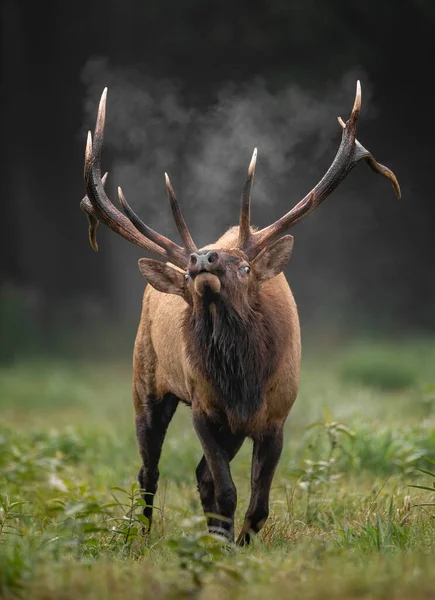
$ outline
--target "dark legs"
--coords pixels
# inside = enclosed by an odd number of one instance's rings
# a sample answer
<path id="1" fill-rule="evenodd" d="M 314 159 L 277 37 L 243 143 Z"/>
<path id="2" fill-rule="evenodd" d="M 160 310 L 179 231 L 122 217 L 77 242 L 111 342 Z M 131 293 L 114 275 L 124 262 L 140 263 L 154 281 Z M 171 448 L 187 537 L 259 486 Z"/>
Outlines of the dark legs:
<path id="1" fill-rule="evenodd" d="M 158 465 L 161 454 L 162 446 L 168 426 L 174 414 L 178 404 L 178 398 L 172 394 L 168 394 L 159 400 L 152 396 L 148 396 L 145 405 L 139 414 L 136 415 L 136 432 L 139 448 L 143 463 L 138 476 L 140 487 L 146 491 L 143 497 L 147 504 L 143 512 L 144 516 L 148 519 L 149 523 L 148 530 L 150 529 L 152 520 L 153 502 L 157 487 L 159 475 Z"/>
<path id="2" fill-rule="evenodd" d="M 194 427 L 202 445 L 204 454 L 196 470 L 199 491 L 204 512 L 217 514 L 225 518 L 222 520 L 211 518 L 207 520 L 210 530 L 225 534 L 232 542 L 234 538 L 234 517 L 237 501 L 237 492 L 230 471 L 230 462 L 243 443 L 244 435 L 232 433 L 228 426 L 214 422 L 201 413 L 194 413 L 193 418 Z"/>
<path id="3" fill-rule="evenodd" d="M 282 451 L 283 441 L 283 430 L 281 428 L 266 434 L 261 438 L 254 440 L 253 455 L 251 473 L 251 497 L 249 505 L 242 530 L 237 540 L 238 544 L 242 545 L 250 543 L 250 533 L 257 533 L 263 526 L 269 514 L 269 500 L 270 490 L 274 474 Z"/>
<path id="4" fill-rule="evenodd" d="M 233 433 L 227 425 L 212 420 L 203 414 L 194 412 L 193 417 L 194 427 L 202 446 L 204 454 L 196 470 L 199 491 L 204 512 L 222 517 L 221 519 L 212 516 L 207 519 L 210 530 L 225 534 L 230 541 L 234 541 L 234 517 L 237 501 L 237 494 L 230 470 L 230 463 L 240 448 L 245 438 L 244 433 Z M 157 488 L 159 474 L 158 465 L 164 440 L 168 426 L 176 410 L 179 400 L 174 394 L 168 394 L 159 400 L 149 395 L 136 413 L 136 432 L 143 463 L 139 473 L 140 487 L 146 491 L 144 498 L 147 504 L 143 512 L 151 528 L 153 501 Z M 251 533 L 257 533 L 263 526 L 268 516 L 270 490 L 274 474 L 282 451 L 283 441 L 283 428 L 278 428 L 254 439 L 251 475 L 251 498 L 242 530 L 237 540 L 239 544 L 249 543 Z"/>
<path id="5" fill-rule="evenodd" d="M 198 488 L 203 508 L 205 514 L 219 514 L 215 498 L 215 487 L 211 472 L 206 461 L 205 456 L 203 456 L 196 470 L 196 475 L 198 484 Z M 243 442 L 244 437 L 234 436 L 227 440 L 226 451 L 229 462 L 235 457 Z M 210 531 L 218 532 L 221 525 L 219 520 L 211 517 L 207 517 L 207 523 Z"/>

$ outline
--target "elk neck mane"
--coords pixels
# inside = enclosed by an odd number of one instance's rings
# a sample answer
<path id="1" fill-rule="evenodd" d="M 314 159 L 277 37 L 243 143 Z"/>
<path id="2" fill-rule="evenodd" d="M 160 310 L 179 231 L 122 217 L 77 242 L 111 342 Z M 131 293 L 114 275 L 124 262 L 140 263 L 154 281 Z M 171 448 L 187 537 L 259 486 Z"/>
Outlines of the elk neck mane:
<path id="1" fill-rule="evenodd" d="M 277 340 L 270 323 L 261 309 L 260 298 L 257 302 L 246 310 L 243 316 L 227 301 L 220 299 L 212 304 L 203 303 L 198 311 L 187 311 L 183 326 L 190 361 L 211 385 L 223 410 L 233 415 L 237 421 L 244 422 L 254 415 L 259 409 L 263 401 L 266 381 L 273 374 L 278 358 Z"/>

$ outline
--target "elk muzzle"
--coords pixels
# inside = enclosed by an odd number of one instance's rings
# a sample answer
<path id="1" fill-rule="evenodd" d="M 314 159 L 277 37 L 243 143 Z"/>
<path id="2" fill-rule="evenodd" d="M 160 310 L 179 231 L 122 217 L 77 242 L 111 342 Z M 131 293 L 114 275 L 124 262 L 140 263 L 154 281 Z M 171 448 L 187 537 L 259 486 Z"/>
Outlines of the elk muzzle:
<path id="1" fill-rule="evenodd" d="M 188 271 L 190 276 L 194 277 L 203 272 L 214 273 L 221 267 L 221 261 L 218 252 L 211 250 L 202 250 L 191 254 L 188 265 Z"/>
<path id="2" fill-rule="evenodd" d="M 202 297 L 206 294 L 220 294 L 221 284 L 217 272 L 222 269 L 222 265 L 220 255 L 214 250 L 201 250 L 191 254 L 188 265 L 188 273 L 194 280 L 194 284 L 195 292 Z"/>

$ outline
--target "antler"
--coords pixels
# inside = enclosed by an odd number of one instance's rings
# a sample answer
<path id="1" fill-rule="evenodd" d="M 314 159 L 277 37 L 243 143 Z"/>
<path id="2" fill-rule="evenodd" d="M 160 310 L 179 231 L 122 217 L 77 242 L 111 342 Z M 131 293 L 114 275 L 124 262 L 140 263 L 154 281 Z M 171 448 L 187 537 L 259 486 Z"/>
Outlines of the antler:
<path id="1" fill-rule="evenodd" d="M 333 162 L 324 176 L 314 188 L 292 209 L 274 223 L 256 232 L 251 232 L 249 223 L 250 201 L 250 190 L 255 168 L 256 150 L 251 161 L 242 197 L 240 219 L 239 246 L 251 260 L 264 248 L 279 238 L 283 233 L 305 217 L 329 196 L 360 160 L 364 159 L 372 169 L 390 180 L 398 198 L 401 197 L 400 186 L 393 172 L 375 160 L 371 153 L 362 146 L 356 138 L 356 125 L 361 106 L 361 84 L 357 80 L 356 94 L 354 104 L 350 118 L 345 124 L 340 116 L 338 120 L 343 130 L 341 143 Z"/>
<path id="2" fill-rule="evenodd" d="M 87 195 L 82 200 L 80 206 L 87 213 L 89 224 L 89 240 L 93 249 L 98 250 L 96 239 L 96 231 L 100 220 L 114 231 L 129 241 L 157 256 L 171 262 L 181 268 L 185 270 L 190 254 L 197 249 L 190 235 L 166 173 L 166 183 L 170 197 L 171 207 L 175 222 L 185 247 L 180 247 L 169 239 L 153 230 L 142 221 L 131 208 L 124 197 L 122 190 L 118 187 L 118 194 L 121 205 L 126 215 L 122 214 L 112 203 L 107 196 L 104 189 L 107 173 L 101 179 L 101 155 L 104 133 L 107 87 L 101 95 L 93 142 L 91 132 L 88 133 L 85 158 L 84 177 Z"/>
<path id="3" fill-rule="evenodd" d="M 250 227 L 250 214 L 251 192 L 255 171 L 257 155 L 257 148 L 255 148 L 253 154 L 248 170 L 248 175 L 242 192 L 240 212 L 239 233 L 238 247 L 243 248 L 248 242 L 251 234 Z"/>

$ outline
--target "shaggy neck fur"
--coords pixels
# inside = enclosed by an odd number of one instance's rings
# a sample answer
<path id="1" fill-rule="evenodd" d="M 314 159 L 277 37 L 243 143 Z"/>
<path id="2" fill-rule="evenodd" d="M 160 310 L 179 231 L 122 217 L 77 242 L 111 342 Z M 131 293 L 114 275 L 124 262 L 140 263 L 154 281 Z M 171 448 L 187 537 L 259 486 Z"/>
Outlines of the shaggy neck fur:
<path id="1" fill-rule="evenodd" d="M 265 384 L 273 371 L 277 355 L 276 343 L 272 332 L 265 322 L 261 310 L 250 308 L 245 316 L 241 316 L 220 297 L 213 305 L 206 301 L 195 311 L 186 316 L 185 331 L 187 336 L 190 359 L 210 383 L 218 397 L 224 410 L 233 414 L 238 421 L 245 422 L 260 408 L 263 400 Z"/>

